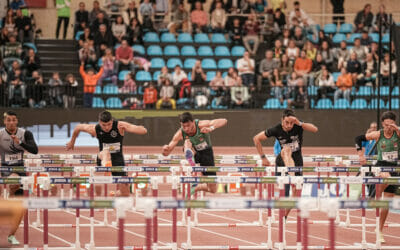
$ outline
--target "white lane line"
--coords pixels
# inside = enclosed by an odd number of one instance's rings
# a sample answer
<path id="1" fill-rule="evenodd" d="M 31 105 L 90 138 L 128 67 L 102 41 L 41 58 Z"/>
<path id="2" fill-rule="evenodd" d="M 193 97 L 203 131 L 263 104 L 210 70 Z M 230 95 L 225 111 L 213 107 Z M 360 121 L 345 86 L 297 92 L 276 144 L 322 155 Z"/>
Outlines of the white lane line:
<path id="1" fill-rule="evenodd" d="M 70 247 L 74 246 L 74 244 L 63 239 L 51 233 L 48 233 L 49 235 L 50 236 L 68 245 L 70 245 Z M 39 231 L 43 233 L 44 231 L 38 228 L 31 226 L 30 227 Z"/>

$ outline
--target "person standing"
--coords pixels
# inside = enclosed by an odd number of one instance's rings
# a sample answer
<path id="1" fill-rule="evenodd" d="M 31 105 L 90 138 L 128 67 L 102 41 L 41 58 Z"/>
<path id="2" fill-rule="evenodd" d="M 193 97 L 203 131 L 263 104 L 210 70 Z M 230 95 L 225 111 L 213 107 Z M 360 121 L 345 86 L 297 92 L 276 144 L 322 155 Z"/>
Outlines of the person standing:
<path id="1" fill-rule="evenodd" d="M 70 13 L 70 8 L 71 0 L 55 0 L 57 12 L 57 22 L 56 35 L 56 39 L 58 39 L 61 26 L 61 23 L 64 22 L 63 39 L 66 39 L 67 32 L 69 23 Z"/>

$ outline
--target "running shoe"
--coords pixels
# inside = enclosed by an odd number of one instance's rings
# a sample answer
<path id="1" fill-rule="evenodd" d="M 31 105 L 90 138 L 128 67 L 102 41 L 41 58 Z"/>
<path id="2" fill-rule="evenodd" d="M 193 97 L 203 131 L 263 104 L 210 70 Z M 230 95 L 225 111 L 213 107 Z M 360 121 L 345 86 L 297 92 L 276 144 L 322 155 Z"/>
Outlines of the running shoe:
<path id="1" fill-rule="evenodd" d="M 194 154 L 193 153 L 191 149 L 185 149 L 185 157 L 188 162 L 191 166 L 195 166 L 195 163 L 193 159 Z"/>
<path id="2" fill-rule="evenodd" d="M 379 232 L 379 236 L 381 244 L 382 243 L 386 243 L 385 239 L 384 238 L 384 234 L 381 232 Z"/>
<path id="3" fill-rule="evenodd" d="M 194 195 L 196 191 L 195 189 L 197 186 L 197 184 L 191 184 L 190 192 L 190 196 Z M 186 199 L 190 198 L 189 197 L 189 195 L 187 192 L 186 194 Z"/>
<path id="4" fill-rule="evenodd" d="M 8 235 L 8 242 L 13 245 L 19 245 L 20 243 L 15 237 L 14 235 L 10 235 L 9 237 Z"/>

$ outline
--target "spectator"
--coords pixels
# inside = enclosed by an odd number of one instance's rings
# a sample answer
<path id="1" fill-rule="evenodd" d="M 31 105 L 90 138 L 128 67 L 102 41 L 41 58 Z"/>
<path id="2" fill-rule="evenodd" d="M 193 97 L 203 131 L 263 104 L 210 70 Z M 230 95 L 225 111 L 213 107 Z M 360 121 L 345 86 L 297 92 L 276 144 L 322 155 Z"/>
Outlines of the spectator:
<path id="1" fill-rule="evenodd" d="M 26 91 L 26 95 L 28 102 L 29 107 L 32 108 L 44 108 L 46 105 L 46 100 L 45 95 L 46 91 L 46 87 L 43 82 L 43 78 L 39 73 L 38 71 L 33 71 L 32 76 L 32 77 L 27 83 Z"/>
<path id="2" fill-rule="evenodd" d="M 378 49 L 378 43 L 374 42 L 372 42 L 370 47 L 369 52 L 372 54 L 375 61 L 379 61 L 379 57 L 380 57 L 378 54 L 379 50 Z"/>
<path id="3" fill-rule="evenodd" d="M 157 95 L 158 95 L 157 91 L 154 87 L 153 83 L 150 83 L 148 87 L 145 88 L 143 96 L 143 100 L 144 108 L 149 109 L 154 109 L 157 101 Z"/>
<path id="4" fill-rule="evenodd" d="M 123 15 L 124 22 L 126 25 L 130 25 L 133 18 L 137 19 L 137 21 L 139 17 L 138 14 L 138 10 L 137 10 L 135 1 L 130 1 L 128 4 L 128 8 L 123 12 L 122 17 Z"/>
<path id="5" fill-rule="evenodd" d="M 293 93 L 293 99 L 289 99 L 287 100 L 289 109 L 290 108 L 300 108 L 302 109 L 307 108 L 307 102 L 308 104 L 307 96 L 306 87 L 302 78 L 299 78 L 297 85 L 294 89 Z"/>
<path id="6" fill-rule="evenodd" d="M 98 31 L 101 25 L 105 25 L 108 32 L 110 26 L 109 24 L 109 20 L 106 18 L 104 13 L 103 12 L 99 12 L 96 18 L 90 26 L 92 31 Z"/>
<path id="7" fill-rule="evenodd" d="M 7 28 L 5 27 L 1 29 L 0 38 L 0 47 L 5 45 L 5 44 L 9 42 L 9 32 Z"/>
<path id="8" fill-rule="evenodd" d="M 253 5 L 253 8 L 256 13 L 259 14 L 265 13 L 267 11 L 268 3 L 267 4 L 266 0 L 256 0 Z"/>
<path id="9" fill-rule="evenodd" d="M 10 35 L 9 37 L 9 41 L 4 47 L 4 58 L 11 57 L 20 58 L 22 53 L 22 48 L 21 43 L 16 40 L 16 36 L 14 35 Z"/>
<path id="10" fill-rule="evenodd" d="M 286 8 L 287 8 L 286 1 L 284 0 L 272 0 L 270 1 L 272 9 L 276 12 L 279 8 L 283 13 Z"/>
<path id="11" fill-rule="evenodd" d="M 178 6 L 178 9 L 172 14 L 171 21 L 168 26 L 169 31 L 174 34 L 177 35 L 178 35 L 177 30 L 181 28 L 182 32 L 186 32 L 186 34 L 189 30 L 189 15 L 187 11 L 185 10 L 184 5 L 181 1 Z"/>
<path id="12" fill-rule="evenodd" d="M 235 45 L 242 45 L 243 34 L 243 30 L 240 24 L 240 20 L 237 18 L 236 17 L 233 21 L 233 25 L 229 28 L 229 35 L 231 42 L 231 47 L 233 47 Z"/>
<path id="13" fill-rule="evenodd" d="M 233 86 L 237 86 L 239 81 L 241 81 L 241 79 L 236 70 L 237 69 L 232 68 L 229 68 L 228 73 L 224 79 L 224 83 L 225 87 L 229 88 Z"/>
<path id="14" fill-rule="evenodd" d="M 208 21 L 208 17 L 207 13 L 203 10 L 203 6 L 202 6 L 201 2 L 197 1 L 195 4 L 195 11 L 194 9 L 191 13 L 191 17 L 192 29 L 194 33 L 206 32 L 207 30 L 206 31 Z"/>
<path id="15" fill-rule="evenodd" d="M 250 0 L 241 0 L 240 3 L 240 7 L 242 14 L 250 14 L 252 11 L 252 1 Z"/>
<path id="16" fill-rule="evenodd" d="M 256 18 L 255 14 L 250 14 L 247 21 L 245 23 L 243 27 L 245 36 L 243 38 L 243 43 L 247 50 L 248 51 L 253 55 L 255 55 L 258 49 L 259 43 L 259 39 L 258 34 L 260 29 L 259 28 L 259 24 Z M 250 42 L 251 40 L 253 43 L 253 49 L 251 49 Z"/>
<path id="17" fill-rule="evenodd" d="M 275 69 L 279 66 L 277 62 L 273 59 L 273 53 L 271 50 L 267 50 L 265 54 L 265 57 L 261 62 L 259 66 L 259 73 L 261 74 L 258 82 L 259 84 L 259 89 L 261 89 L 261 86 L 265 84 L 275 85 L 274 81 L 273 80 L 273 74 Z"/>
<path id="18" fill-rule="evenodd" d="M 274 43 L 273 55 L 274 59 L 275 60 L 279 62 L 282 57 L 285 53 L 285 49 L 282 47 L 282 43 L 281 40 L 277 39 L 276 39 Z"/>
<path id="19" fill-rule="evenodd" d="M 350 53 L 347 49 L 347 44 L 345 40 L 344 40 L 340 42 L 340 47 L 336 49 L 335 53 L 335 57 L 338 63 L 338 67 L 337 65 L 338 70 L 341 70 L 342 67 L 346 67 L 347 65 L 347 61 L 348 61 L 350 57 Z"/>
<path id="20" fill-rule="evenodd" d="M 75 103 L 78 86 L 78 82 L 75 79 L 73 75 L 74 74 L 67 74 L 64 85 L 64 89 L 63 98 L 64 108 L 75 108 Z"/>
<path id="21" fill-rule="evenodd" d="M 274 23 L 278 26 L 280 31 L 282 31 L 286 25 L 286 17 L 284 13 L 283 13 L 281 8 L 277 8 L 273 14 L 274 16 Z"/>
<path id="22" fill-rule="evenodd" d="M 328 42 L 329 47 L 333 48 L 333 43 L 330 37 L 326 35 L 324 31 L 322 30 L 321 29 L 318 33 L 318 43 L 319 47 L 321 47 L 323 42 L 325 41 Z"/>
<path id="23" fill-rule="evenodd" d="M 321 53 L 318 53 L 315 60 L 313 61 L 312 72 L 313 76 L 314 74 L 314 79 L 318 79 L 320 74 L 323 69 L 327 69 L 327 66 L 325 62 Z"/>
<path id="24" fill-rule="evenodd" d="M 346 71 L 351 75 L 352 79 L 352 83 L 355 84 L 357 83 L 358 86 L 358 83 L 359 85 L 358 80 L 361 76 L 362 70 L 361 64 L 357 59 L 357 55 L 354 51 L 350 56 L 350 60 L 347 63 Z"/>
<path id="25" fill-rule="evenodd" d="M 313 83 L 313 78 L 311 74 L 310 73 L 312 69 L 312 61 L 306 57 L 306 53 L 305 51 L 301 51 L 301 56 L 296 59 L 294 66 L 294 70 L 299 77 L 303 77 L 307 85 L 307 79 L 309 79 L 309 84 L 312 85 Z"/>
<path id="26" fill-rule="evenodd" d="M 205 73 L 202 68 L 201 61 L 199 60 L 198 59 L 195 63 L 195 64 L 192 69 L 192 73 L 191 77 L 192 85 L 199 86 L 204 86 L 207 78 Z"/>
<path id="27" fill-rule="evenodd" d="M 284 85 L 287 81 L 288 76 L 289 77 L 293 70 L 293 67 L 290 65 L 288 56 L 284 54 L 281 59 L 280 62 L 278 70 L 279 75 L 277 77 L 275 74 L 275 83 L 279 81 L 281 81 Z"/>
<path id="28" fill-rule="evenodd" d="M 328 42 L 326 41 L 324 41 L 320 49 L 319 53 L 321 53 L 323 59 L 329 71 L 333 69 L 334 57 L 334 53 L 332 49 L 330 47 Z"/>
<path id="29" fill-rule="evenodd" d="M 219 33 L 223 33 L 225 29 L 225 25 L 227 17 L 226 16 L 225 10 L 222 7 L 222 2 L 218 2 L 217 1 L 215 10 L 212 12 L 211 17 L 211 27 L 212 27 L 214 32 Z"/>
<path id="30" fill-rule="evenodd" d="M 288 57 L 291 63 L 292 65 L 299 56 L 300 54 L 300 50 L 297 46 L 296 48 L 295 41 L 290 39 L 288 47 L 286 49 L 286 54 Z"/>
<path id="31" fill-rule="evenodd" d="M 273 15 L 272 13 L 267 13 L 264 18 L 264 24 L 262 25 L 261 32 L 262 36 L 261 37 L 263 41 L 263 42 L 267 44 L 267 47 L 272 47 L 273 43 L 276 39 L 277 36 L 279 35 L 280 31 L 278 24 L 274 22 Z"/>
<path id="32" fill-rule="evenodd" d="M 355 53 L 356 53 L 358 61 L 359 60 L 362 64 L 365 61 L 367 53 L 368 53 L 368 48 L 362 45 L 361 46 L 361 42 L 360 38 L 356 38 L 354 41 L 354 47 L 350 50 L 350 54 Z"/>
<path id="33" fill-rule="evenodd" d="M 14 0 L 10 3 L 10 7 L 14 12 L 18 10 L 19 9 L 21 9 L 27 7 L 24 1 L 25 0 Z"/>
<path id="34" fill-rule="evenodd" d="M 169 74 L 168 69 L 165 65 L 161 70 L 161 71 L 157 79 L 157 86 L 160 87 L 165 84 L 165 82 L 168 78 L 171 82 L 172 81 L 172 77 L 170 73 Z"/>
<path id="35" fill-rule="evenodd" d="M 100 6 L 99 1 L 95 0 L 94 2 L 93 0 L 93 6 L 92 10 L 89 14 L 89 25 L 92 26 L 94 21 L 98 18 L 98 13 L 102 13 L 104 18 L 107 19 L 108 17 L 105 11 L 100 8 Z"/>
<path id="36" fill-rule="evenodd" d="M 98 81 L 97 84 L 98 86 L 102 86 L 102 84 L 103 80 L 107 78 L 111 78 L 112 84 L 116 86 L 117 86 L 117 82 L 118 78 L 117 73 L 115 69 L 115 58 L 112 53 L 112 50 L 109 48 L 107 48 L 105 54 L 102 58 L 103 68 L 103 73 L 101 77 Z"/>
<path id="37" fill-rule="evenodd" d="M 35 53 L 33 49 L 29 49 L 28 51 L 28 55 L 24 58 L 24 67 L 26 71 L 25 74 L 26 77 L 30 77 L 32 76 L 32 72 L 39 70 L 41 67 L 40 59 L 39 58 Z"/>
<path id="38" fill-rule="evenodd" d="M 390 55 L 389 53 L 385 53 L 384 58 L 381 63 L 380 67 L 380 71 L 382 79 L 382 84 L 384 85 L 388 85 L 389 83 L 389 77 L 392 77 L 392 83 L 397 73 L 397 66 L 395 60 L 390 61 Z M 390 62 L 391 64 L 391 75 L 390 72 Z"/>
<path id="39" fill-rule="evenodd" d="M 374 80 L 376 79 L 377 71 L 377 63 L 374 59 L 372 54 L 370 53 L 368 53 L 366 59 L 366 60 L 362 66 L 363 71 L 363 75 L 359 78 L 363 79 L 363 85 L 374 86 Z"/>
<path id="40" fill-rule="evenodd" d="M 354 21 L 355 25 L 355 32 L 356 32 L 360 33 L 362 30 L 367 29 L 368 31 L 371 29 L 373 20 L 373 15 L 371 11 L 371 6 L 370 4 L 366 4 L 364 7 L 364 9 L 358 12 L 356 16 Z"/>
<path id="41" fill-rule="evenodd" d="M 318 100 L 322 98 L 327 98 L 328 93 L 329 94 L 333 94 L 335 91 L 335 85 L 334 80 L 332 75 L 327 69 L 323 69 L 321 74 L 320 74 L 317 82 L 318 82 L 317 86 L 319 87 L 317 91 L 317 96 Z"/>
<path id="42" fill-rule="evenodd" d="M 161 107 L 169 109 L 172 108 L 172 109 L 176 109 L 176 103 L 174 99 L 173 100 L 174 93 L 175 91 L 173 86 L 171 86 L 171 82 L 168 80 L 166 80 L 165 83 L 166 84 L 162 86 L 160 92 L 160 98 L 157 102 L 156 107 L 158 109 L 162 108 Z"/>
<path id="43" fill-rule="evenodd" d="M 310 60 L 315 60 L 317 54 L 317 50 L 312 42 L 308 40 L 305 45 L 305 49 L 307 58 L 312 59 Z"/>
<path id="44" fill-rule="evenodd" d="M 112 24 L 112 28 L 111 28 L 114 38 L 118 43 L 121 43 L 122 39 L 125 38 L 126 32 L 127 27 L 126 26 L 123 21 L 123 19 L 121 15 L 118 15 L 116 18 L 116 19 L 115 23 Z"/>
<path id="45" fill-rule="evenodd" d="M 8 9 L 7 12 L 6 16 L 3 19 L 2 24 L 3 22 L 3 27 L 7 29 L 9 34 L 15 34 L 17 31 L 15 21 L 14 14 L 12 9 Z"/>
<path id="46" fill-rule="evenodd" d="M 31 18 L 27 16 L 23 16 L 22 13 L 21 9 L 17 10 L 16 15 L 15 22 L 18 33 L 19 41 L 22 43 L 26 42 L 30 42 L 32 43 L 34 42 L 32 28 L 31 22 Z"/>
<path id="47" fill-rule="evenodd" d="M 295 29 L 293 37 L 293 39 L 295 43 L 296 47 L 299 47 L 297 48 L 302 49 L 307 40 L 303 33 L 303 32 L 302 28 L 297 26 Z"/>
<path id="48" fill-rule="evenodd" d="M 148 1 L 150 0 L 145 0 L 140 4 L 139 11 L 142 17 L 143 28 L 148 30 L 150 31 L 154 31 L 153 22 L 154 12 L 155 14 L 152 4 Z"/>
<path id="49" fill-rule="evenodd" d="M 225 89 L 224 83 L 224 79 L 220 70 L 219 69 L 216 73 L 215 77 L 209 82 L 209 86 L 212 90 L 217 91 L 219 91 Z"/>
<path id="50" fill-rule="evenodd" d="M 187 78 L 187 74 L 183 71 L 179 65 L 176 65 L 174 70 L 174 74 L 172 76 L 172 82 L 174 87 L 177 87 L 183 79 Z"/>
<path id="51" fill-rule="evenodd" d="M 101 25 L 100 26 L 98 32 L 95 34 L 94 39 L 94 43 L 97 57 L 99 57 L 103 56 L 102 51 L 105 51 L 106 47 L 111 48 L 113 47 L 113 37 L 111 33 L 107 30 L 107 26 L 103 24 Z"/>
<path id="52" fill-rule="evenodd" d="M 237 67 L 239 74 L 239 75 L 242 79 L 242 83 L 246 86 L 254 85 L 254 80 L 255 75 L 254 74 L 254 70 L 255 64 L 254 59 L 251 59 L 249 55 L 249 52 L 246 51 L 244 54 L 243 58 L 239 59 L 237 63 Z"/>
<path id="53" fill-rule="evenodd" d="M 300 8 L 300 2 L 298 1 L 296 1 L 292 4 L 294 4 L 294 8 L 289 14 L 289 21 L 296 20 L 297 18 L 297 20 L 301 26 L 303 26 L 303 22 L 308 20 L 310 19 L 309 17 L 304 10 Z"/>
<path id="54" fill-rule="evenodd" d="M 341 75 L 339 75 L 339 76 L 336 83 L 337 89 L 334 94 L 334 100 L 335 102 L 342 96 L 350 102 L 350 96 L 353 84 L 351 74 L 347 73 L 346 67 L 345 69 L 344 66 L 341 70 Z"/>
<path id="55" fill-rule="evenodd" d="M 7 71 L 7 79 L 9 80 L 13 79 L 16 74 L 17 74 L 16 72 L 17 70 L 21 70 L 21 66 L 19 62 L 17 61 L 19 60 L 14 60 L 11 65 Z"/>
<path id="56" fill-rule="evenodd" d="M 156 0 L 155 11 L 155 16 L 156 22 L 162 23 L 163 22 L 165 17 L 168 15 L 169 9 L 169 1 L 167 0 Z"/>
<path id="57" fill-rule="evenodd" d="M 84 107 L 88 108 L 92 107 L 93 93 L 95 92 L 95 88 L 97 84 L 98 79 L 99 80 L 103 73 L 103 67 L 101 67 L 99 72 L 96 74 L 94 74 L 94 70 L 93 68 L 89 68 L 87 74 L 84 69 L 84 64 L 85 63 L 81 62 L 80 71 L 80 73 L 82 77 L 84 85 Z"/>
<path id="58" fill-rule="evenodd" d="M 135 44 L 143 44 L 143 38 L 142 40 L 143 34 L 143 32 L 142 27 L 137 18 L 132 18 L 131 21 L 130 25 L 128 29 L 128 39 L 129 43 L 131 46 Z"/>
<path id="59" fill-rule="evenodd" d="M 129 46 L 126 40 L 124 40 L 126 39 L 122 40 L 121 45 L 116 51 L 116 55 L 115 70 L 116 73 L 119 73 L 120 67 L 120 66 L 124 65 L 129 67 L 129 69 L 132 73 L 135 72 L 134 64 L 133 59 L 133 49 L 130 47 Z"/>
<path id="60" fill-rule="evenodd" d="M 286 28 L 285 28 L 282 33 L 282 38 L 280 39 L 282 42 L 283 47 L 285 48 L 289 47 L 289 45 L 291 38 L 290 30 Z"/>
<path id="61" fill-rule="evenodd" d="M 236 107 L 243 108 L 247 108 L 249 104 L 250 96 L 248 92 L 248 88 L 247 86 L 243 86 L 241 81 L 239 81 L 236 86 L 231 87 L 231 102 L 232 108 L 238 108 Z"/>
<path id="62" fill-rule="evenodd" d="M 370 47 L 371 43 L 373 42 L 372 38 L 371 38 L 366 30 L 363 30 L 361 35 L 360 42 L 362 46 Z"/>
<path id="63" fill-rule="evenodd" d="M 62 92 L 63 84 L 62 80 L 61 80 L 58 72 L 54 72 L 51 79 L 50 79 L 48 83 L 49 87 L 49 91 L 50 105 L 58 107 L 62 106 L 63 102 L 62 97 Z"/>
<path id="64" fill-rule="evenodd" d="M 334 15 L 332 19 L 333 19 L 333 23 L 334 23 L 337 25 L 342 24 L 345 22 L 344 13 L 344 1 L 346 0 L 330 0 L 331 3 L 333 8 L 333 13 Z"/>
<path id="65" fill-rule="evenodd" d="M 137 87 L 135 81 L 133 80 L 134 76 L 132 73 L 127 73 L 124 80 L 124 85 L 119 89 L 119 93 L 130 94 L 136 94 L 137 92 Z"/>
<path id="66" fill-rule="evenodd" d="M 119 13 L 121 8 L 125 6 L 125 4 L 123 0 L 105 0 L 105 8 L 109 9 L 112 13 Z"/>
<path id="67" fill-rule="evenodd" d="M 134 65 L 136 65 L 140 70 L 144 70 L 148 72 L 150 68 L 151 64 L 146 58 L 138 56 L 135 56 L 133 59 Z"/>
<path id="68" fill-rule="evenodd" d="M 66 38 L 69 21 L 70 15 L 70 8 L 71 0 L 56 0 L 57 18 L 56 38 L 57 39 L 58 39 L 61 25 L 62 22 L 64 22 L 63 37 L 65 40 Z"/>
<path id="69" fill-rule="evenodd" d="M 74 35 L 75 36 L 78 31 L 82 31 L 87 27 L 89 27 L 89 13 L 85 8 L 85 4 L 84 2 L 80 2 L 79 4 L 79 8 L 75 13 Z"/>
<path id="70" fill-rule="evenodd" d="M 389 31 L 390 26 L 389 17 L 385 10 L 385 5 L 381 4 L 379 7 L 379 11 L 375 16 L 373 23 L 373 29 L 374 31 L 379 33 L 379 20 L 381 21 L 382 25 L 382 32 L 383 34 Z"/>
<path id="71" fill-rule="evenodd" d="M 17 68 L 14 75 L 10 78 L 9 79 L 9 86 L 8 88 L 9 92 L 8 94 L 11 106 L 14 107 L 23 107 L 26 102 L 26 86 L 24 82 L 23 81 L 23 77 L 20 69 L 18 68 Z"/>
<path id="72" fill-rule="evenodd" d="M 92 47 L 94 46 L 94 39 L 93 35 L 92 35 L 89 27 L 85 27 L 84 30 L 83 34 L 80 35 L 79 40 L 79 47 L 81 48 L 83 47 L 85 42 L 87 42 L 91 48 Z"/>
<path id="73" fill-rule="evenodd" d="M 194 87 L 190 90 L 192 90 L 191 96 L 195 97 L 194 98 L 194 102 L 196 110 L 197 109 L 205 108 L 207 106 L 209 97 L 210 96 L 210 92 L 208 88 L 204 86 L 196 86 L 198 87 Z"/>
<path id="74" fill-rule="evenodd" d="M 97 60 L 95 50 L 91 47 L 90 46 L 88 42 L 84 42 L 83 45 L 83 47 L 79 50 L 78 55 L 79 53 L 79 60 L 85 64 L 85 67 L 89 65 L 94 68 L 98 67 L 97 66 Z"/>

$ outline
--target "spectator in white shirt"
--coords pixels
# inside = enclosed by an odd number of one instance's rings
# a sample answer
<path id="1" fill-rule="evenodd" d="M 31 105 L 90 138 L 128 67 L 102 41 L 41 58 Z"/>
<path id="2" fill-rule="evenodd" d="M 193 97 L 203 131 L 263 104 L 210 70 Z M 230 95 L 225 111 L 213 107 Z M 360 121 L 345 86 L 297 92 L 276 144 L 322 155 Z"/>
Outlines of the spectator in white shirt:
<path id="1" fill-rule="evenodd" d="M 187 78 L 187 74 L 183 71 L 179 65 L 176 65 L 172 77 L 173 86 L 175 87 L 178 86 L 181 81 L 185 78 Z"/>
<path id="2" fill-rule="evenodd" d="M 254 70 L 255 64 L 254 59 L 251 59 L 249 55 L 249 52 L 246 51 L 244 54 L 243 58 L 239 59 L 237 63 L 237 67 L 239 74 L 239 75 L 242 79 L 242 82 L 244 86 L 247 86 L 254 85 L 255 76 L 254 74 Z"/>

